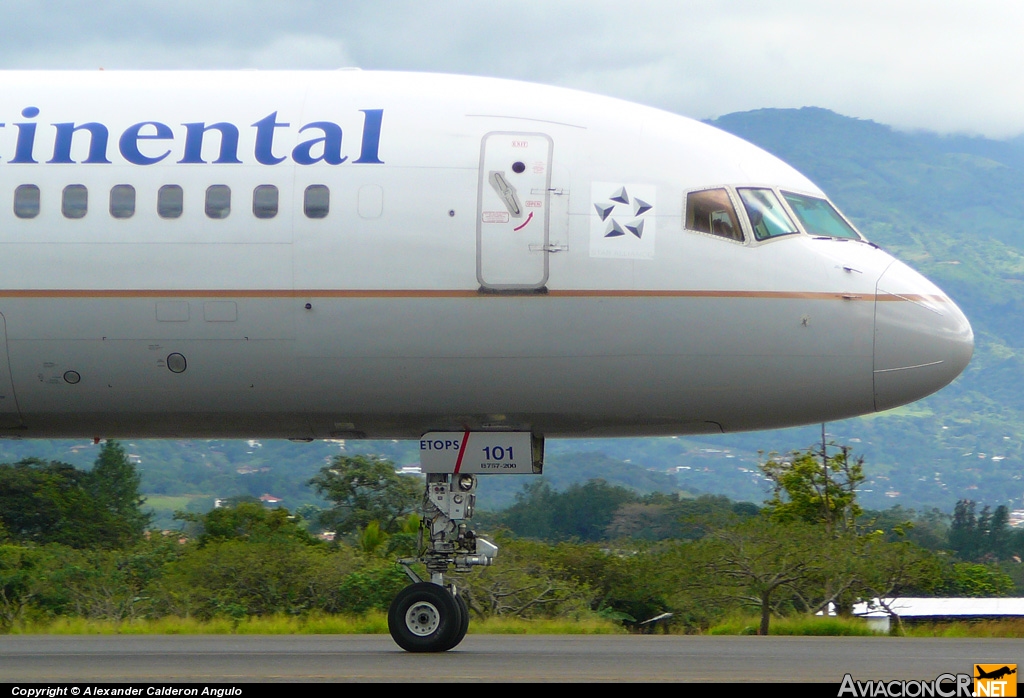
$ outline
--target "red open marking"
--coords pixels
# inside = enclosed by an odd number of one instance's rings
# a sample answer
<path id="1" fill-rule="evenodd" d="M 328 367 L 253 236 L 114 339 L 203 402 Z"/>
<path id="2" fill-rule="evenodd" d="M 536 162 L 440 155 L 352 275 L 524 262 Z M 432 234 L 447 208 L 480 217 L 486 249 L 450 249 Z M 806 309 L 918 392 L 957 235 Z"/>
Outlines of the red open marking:
<path id="1" fill-rule="evenodd" d="M 514 231 L 518 231 L 525 227 L 529 223 L 535 214 L 531 211 L 528 216 L 526 220 L 519 226 L 514 228 Z"/>
<path id="2" fill-rule="evenodd" d="M 469 430 L 465 431 L 463 440 L 460 447 L 460 451 L 458 456 L 456 465 L 454 471 L 455 475 L 459 473 L 470 434 Z"/>

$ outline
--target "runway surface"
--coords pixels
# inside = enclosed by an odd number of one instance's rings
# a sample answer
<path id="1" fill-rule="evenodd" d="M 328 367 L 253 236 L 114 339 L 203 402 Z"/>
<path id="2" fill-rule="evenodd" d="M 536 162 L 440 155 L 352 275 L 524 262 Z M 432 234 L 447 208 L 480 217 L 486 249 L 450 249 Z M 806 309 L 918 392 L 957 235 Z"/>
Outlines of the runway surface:
<path id="1" fill-rule="evenodd" d="M 838 684 L 846 672 L 856 679 L 933 679 L 943 673 L 971 673 L 974 663 L 1024 663 L 1024 640 L 778 637 L 634 636 L 503 636 L 469 635 L 455 651 L 429 655 L 404 653 L 386 636 L 4 636 L 0 637 L 0 682 L 198 682 L 335 681 L 561 681 L 824 682 Z"/>

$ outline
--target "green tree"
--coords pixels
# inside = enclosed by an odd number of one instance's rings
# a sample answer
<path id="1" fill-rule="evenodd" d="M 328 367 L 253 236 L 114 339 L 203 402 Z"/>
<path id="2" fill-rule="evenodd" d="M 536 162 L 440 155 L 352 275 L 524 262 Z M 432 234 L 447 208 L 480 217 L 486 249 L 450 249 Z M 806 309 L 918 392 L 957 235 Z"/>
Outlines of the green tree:
<path id="1" fill-rule="evenodd" d="M 556 492 L 546 481 L 540 480 L 527 485 L 516 497 L 516 503 L 499 517 L 499 522 L 520 536 L 552 540 L 564 540 L 574 538 L 586 541 L 593 541 L 605 539 L 618 511 L 623 505 L 637 503 L 638 497 L 634 492 L 626 488 L 612 485 L 601 479 L 592 479 L 583 484 L 573 484 L 563 492 Z"/>
<path id="2" fill-rule="evenodd" d="M 498 516 L 497 523 L 507 528 L 519 536 L 538 539 L 550 539 L 553 535 L 553 513 L 555 509 L 557 494 L 550 484 L 543 479 L 538 478 L 524 485 L 522 490 L 516 494 L 515 503 Z"/>
<path id="3" fill-rule="evenodd" d="M 377 560 L 345 576 L 337 589 L 340 607 L 351 613 L 365 613 L 372 610 L 385 612 L 397 594 L 409 584 L 409 578 L 398 566 L 381 560 Z"/>
<path id="4" fill-rule="evenodd" d="M 972 500 L 963 499 L 958 501 L 955 507 L 949 533 L 949 546 L 962 560 L 970 560 L 974 558 L 974 554 L 981 546 L 976 510 L 976 503 Z"/>
<path id="5" fill-rule="evenodd" d="M 623 550 L 612 550 L 592 544 L 561 543 L 556 550 L 557 557 L 574 578 L 587 585 L 595 596 L 591 608 L 605 617 L 622 621 L 628 627 L 638 630 L 643 622 L 666 612 L 673 612 L 673 624 L 691 625 L 695 605 L 690 603 L 672 604 L 670 600 L 691 572 L 686 564 L 666 554 L 666 549 L 676 551 L 693 547 L 683 543 L 634 548 Z"/>
<path id="6" fill-rule="evenodd" d="M 823 580 L 828 569 L 835 540 L 821 527 L 798 521 L 787 523 L 754 520 L 716 533 L 694 544 L 703 553 L 705 594 L 711 597 L 723 597 L 758 609 L 760 616 L 759 635 L 768 635 L 771 614 L 783 603 L 795 596 L 810 597 L 825 587 Z"/>
<path id="7" fill-rule="evenodd" d="M 806 613 L 821 612 L 834 605 L 840 613 L 850 613 L 857 598 L 898 595 L 908 589 L 930 585 L 940 575 L 936 555 L 904 540 L 887 541 L 884 530 L 865 530 L 857 524 L 862 511 L 856 500 L 857 487 L 864 479 L 862 458 L 854 458 L 847 447 L 832 450 L 794 452 L 787 458 L 771 457 L 760 467 L 774 486 L 773 496 L 766 503 L 761 520 L 722 528 L 699 546 L 708 559 L 705 567 L 714 573 L 705 581 L 717 595 L 760 608 L 760 634 L 767 634 L 771 614 L 786 608 Z M 907 523 L 888 522 L 895 536 L 900 537 Z"/>
<path id="8" fill-rule="evenodd" d="M 693 499 L 682 499 L 672 508 L 677 516 L 680 529 L 679 537 L 694 540 L 702 538 L 712 532 L 736 525 L 760 515 L 760 508 L 749 502 L 733 502 L 726 497 L 719 495 L 702 495 Z"/>
<path id="9" fill-rule="evenodd" d="M 673 507 L 669 504 L 638 502 L 627 502 L 618 507 L 611 522 L 604 533 L 611 539 L 625 538 L 649 540 L 662 540 L 674 537 L 678 528 L 678 516 L 674 515 Z"/>
<path id="10" fill-rule="evenodd" d="M 627 502 L 619 506 L 606 533 L 609 538 L 630 538 L 646 540 L 686 539 L 693 540 L 700 539 L 710 532 L 731 526 L 759 514 L 758 506 L 748 502 L 733 502 L 726 497 L 718 495 L 701 495 L 695 498 L 681 498 L 661 493 L 653 493 L 644 496 L 637 502 Z"/>
<path id="11" fill-rule="evenodd" d="M 563 566 L 555 547 L 538 541 L 520 540 L 499 536 L 497 540 L 502 558 L 502 564 L 484 568 L 466 576 L 461 585 L 469 607 L 478 617 L 507 616 L 527 618 L 548 618 L 589 613 L 594 595 L 585 583 L 581 583 L 574 572 Z"/>
<path id="12" fill-rule="evenodd" d="M 0 632 L 6 632 L 14 625 L 24 620 L 31 609 L 40 603 L 41 597 L 45 597 L 52 588 L 51 578 L 54 570 L 59 567 L 59 561 L 69 549 L 58 546 L 24 546 L 7 544 L 0 546 Z"/>
<path id="13" fill-rule="evenodd" d="M 935 551 L 948 549 L 948 533 L 950 516 L 935 508 L 920 512 L 897 505 L 885 510 L 865 512 L 865 518 L 870 521 L 870 528 L 882 531 L 889 542 L 903 540 L 910 541 L 928 550 Z"/>
<path id="14" fill-rule="evenodd" d="M 984 506 L 980 514 L 976 514 L 976 503 L 972 500 L 959 500 L 956 505 L 948 537 L 949 546 L 961 560 L 967 561 L 996 560 L 1008 558 L 1012 554 L 1011 549 L 1012 536 L 1009 528 L 1009 511 L 1005 505 L 998 506 L 994 511 L 988 506 Z"/>
<path id="15" fill-rule="evenodd" d="M 1007 506 L 999 504 L 994 511 L 989 525 L 988 536 L 988 544 L 989 552 L 998 560 L 1008 559 L 1011 555 L 1011 549 L 1012 533 L 1009 528 L 1009 511 Z"/>
<path id="16" fill-rule="evenodd" d="M 152 515 L 144 512 L 142 508 L 146 500 L 140 495 L 141 477 L 134 465 L 130 462 L 124 449 L 116 440 L 106 440 L 88 476 L 87 488 L 95 500 L 96 504 L 107 512 L 111 521 L 116 526 L 116 530 L 111 532 L 117 537 L 120 544 L 124 545 L 140 540 L 151 521 Z"/>
<path id="17" fill-rule="evenodd" d="M 822 524 L 831 535 L 854 529 L 862 510 L 856 502 L 856 490 L 864 480 L 862 457 L 853 458 L 848 447 L 839 447 L 838 451 L 831 456 L 810 450 L 793 452 L 788 458 L 770 457 L 759 467 L 774 487 L 772 499 L 766 501 L 767 514 L 773 521 L 781 523 L 800 521 L 811 524 Z"/>
<path id="18" fill-rule="evenodd" d="M 360 567 L 349 549 L 306 545 L 296 540 L 286 538 L 260 541 L 237 539 L 212 541 L 204 546 L 191 546 L 149 589 L 157 612 L 204 618 L 219 616 L 239 619 L 249 616 L 263 616 L 278 613 L 293 615 L 317 611 L 333 613 L 349 610 L 342 606 L 339 590 L 346 576 Z"/>
<path id="19" fill-rule="evenodd" d="M 365 528 L 358 532 L 358 548 L 366 555 L 374 556 L 380 554 L 386 550 L 385 544 L 387 543 L 389 536 L 381 530 L 378 522 L 375 520 L 368 523 Z"/>
<path id="20" fill-rule="evenodd" d="M 0 464 L 0 522 L 13 542 L 38 544 L 61 543 L 76 548 L 102 547 L 111 548 L 127 543 L 125 529 L 119 517 L 99 500 L 91 490 L 90 474 L 65 463 L 29 458 L 14 464 Z"/>
<path id="21" fill-rule="evenodd" d="M 421 525 L 421 516 L 416 512 L 410 514 L 400 521 L 396 532 L 388 536 L 386 553 L 387 557 L 413 557 L 417 554 L 419 542 L 419 536 Z"/>
<path id="22" fill-rule="evenodd" d="M 128 546 L 140 540 L 151 517 L 142 511 L 143 500 L 139 493 L 140 477 L 117 442 L 106 442 L 91 471 L 82 471 L 66 463 L 30 458 L 11 464 L 0 465 L 0 527 L 12 541 L 26 543 L 60 543 L 77 548 L 103 547 L 108 548 Z"/>
<path id="23" fill-rule="evenodd" d="M 86 618 L 119 621 L 149 615 L 153 609 L 152 599 L 148 591 L 148 586 L 160 579 L 165 572 L 184 552 L 184 547 L 178 543 L 177 536 L 167 537 L 156 535 L 141 540 L 131 547 L 108 550 L 97 549 L 77 551 L 62 558 L 60 567 L 50 573 L 51 581 L 60 586 L 63 605 L 59 610 L 69 615 Z"/>
<path id="24" fill-rule="evenodd" d="M 936 590 L 940 595 L 956 597 L 992 597 L 1007 596 L 1012 592 L 1014 587 L 1012 579 L 1002 571 L 984 564 L 965 562 L 958 562 L 951 565 L 945 570 Z"/>
<path id="25" fill-rule="evenodd" d="M 398 530 L 404 517 L 418 508 L 422 497 L 423 483 L 419 478 L 397 473 L 393 462 L 382 458 L 361 455 L 357 456 L 337 456 L 331 464 L 322 468 L 309 482 L 322 497 L 334 502 L 334 507 L 320 514 L 320 524 L 339 533 L 350 534 L 366 528 L 372 521 L 376 521 L 381 531 L 389 534 Z"/>
<path id="26" fill-rule="evenodd" d="M 308 544 L 319 543 L 300 524 L 298 520 L 290 515 L 287 509 L 281 508 L 268 509 L 257 501 L 241 501 L 235 505 L 215 508 L 204 514 L 196 514 L 185 512 L 175 512 L 175 518 L 188 522 L 186 533 L 191 537 L 196 538 L 201 546 L 216 542 L 234 540 L 253 542 L 292 540 Z"/>

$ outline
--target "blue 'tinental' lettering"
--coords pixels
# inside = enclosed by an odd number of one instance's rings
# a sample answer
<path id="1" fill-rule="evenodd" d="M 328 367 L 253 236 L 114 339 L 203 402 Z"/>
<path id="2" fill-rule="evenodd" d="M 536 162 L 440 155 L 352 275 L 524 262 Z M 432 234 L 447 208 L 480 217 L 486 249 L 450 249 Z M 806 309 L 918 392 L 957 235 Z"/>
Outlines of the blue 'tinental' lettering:
<path id="1" fill-rule="evenodd" d="M 203 158 L 204 143 L 209 131 L 216 131 L 219 137 L 217 158 L 210 164 L 242 164 L 238 151 L 240 134 L 238 126 L 228 122 L 191 122 L 180 124 L 185 128 L 182 158 L 176 162 L 183 164 L 209 164 Z M 148 146 L 145 141 L 175 141 L 175 134 L 170 125 L 156 121 L 142 121 L 127 127 L 118 137 L 118 152 L 125 161 L 134 165 L 148 166 L 162 162 L 171 155 L 172 149 L 158 145 Z M 51 124 L 55 130 L 52 154 L 49 164 L 75 164 L 72 151 L 76 133 L 85 131 L 89 140 L 87 157 L 79 162 L 85 164 L 112 164 L 108 157 L 109 128 L 99 122 L 62 122 Z M 319 130 L 320 135 L 300 142 L 292 148 L 290 155 L 294 164 L 308 166 L 323 163 L 334 166 L 349 161 L 349 156 L 343 154 L 343 133 L 340 125 L 330 121 L 313 121 L 298 128 L 298 134 Z M 278 129 L 290 128 L 290 123 L 277 120 L 279 112 L 275 111 L 250 125 L 256 129 L 253 156 L 260 165 L 275 165 L 285 161 L 289 155 L 275 155 L 275 139 Z M 351 162 L 362 164 L 384 164 L 380 157 L 380 143 L 384 109 L 364 109 L 359 158 Z M 14 157 L 8 161 L 12 164 L 38 164 L 34 156 L 38 124 L 32 121 L 11 124 L 18 129 Z M 30 105 L 21 111 L 22 118 L 33 119 L 40 115 L 40 109 Z M 7 123 L 0 123 L 0 128 L 5 128 Z"/>

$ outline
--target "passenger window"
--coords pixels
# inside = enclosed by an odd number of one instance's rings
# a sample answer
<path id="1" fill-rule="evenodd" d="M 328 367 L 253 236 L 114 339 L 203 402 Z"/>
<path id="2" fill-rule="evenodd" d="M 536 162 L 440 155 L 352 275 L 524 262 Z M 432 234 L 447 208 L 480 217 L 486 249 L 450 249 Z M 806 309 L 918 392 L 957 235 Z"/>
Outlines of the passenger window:
<path id="1" fill-rule="evenodd" d="M 260 185 L 255 188 L 253 194 L 253 212 L 256 218 L 263 219 L 268 219 L 273 218 L 278 214 L 279 198 L 278 187 L 271 185 Z"/>
<path id="2" fill-rule="evenodd" d="M 797 228 L 780 203 L 774 192 L 769 189 L 739 188 L 737 191 L 742 201 L 756 239 L 762 241 L 772 237 L 798 233 Z"/>
<path id="3" fill-rule="evenodd" d="M 76 184 L 66 186 L 63 191 L 62 202 L 62 212 L 65 217 L 71 219 L 81 219 L 86 215 L 88 206 L 88 195 L 87 188 L 83 185 Z"/>
<path id="4" fill-rule="evenodd" d="M 744 238 L 736 213 L 726 189 L 711 189 L 694 192 L 687 194 L 686 219 L 685 228 L 692 230 L 715 235 L 736 241 L 742 242 Z"/>
<path id="5" fill-rule="evenodd" d="M 40 191 L 38 185 L 21 185 L 16 188 L 14 199 L 14 213 L 18 218 L 29 219 L 36 217 L 40 209 Z"/>
<path id="6" fill-rule="evenodd" d="M 226 185 L 211 185 L 206 192 L 206 197 L 205 210 L 208 217 L 216 219 L 225 219 L 230 213 L 231 195 L 230 188 Z"/>
<path id="7" fill-rule="evenodd" d="M 158 200 L 157 204 L 159 217 L 167 219 L 174 219 L 180 217 L 183 211 L 183 189 L 178 185 L 164 185 L 158 191 Z"/>
<path id="8" fill-rule="evenodd" d="M 330 195 L 328 187 L 324 185 L 311 185 L 306 188 L 304 196 L 304 213 L 309 218 L 321 219 L 327 216 L 329 211 Z"/>
<path id="9" fill-rule="evenodd" d="M 125 219 L 130 218 L 135 214 L 136 200 L 136 192 L 134 187 L 130 185 L 116 185 L 111 189 L 110 196 L 110 213 L 112 217 L 119 219 Z"/>

